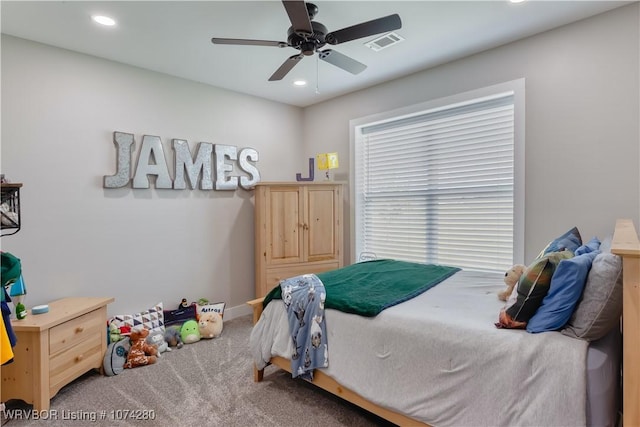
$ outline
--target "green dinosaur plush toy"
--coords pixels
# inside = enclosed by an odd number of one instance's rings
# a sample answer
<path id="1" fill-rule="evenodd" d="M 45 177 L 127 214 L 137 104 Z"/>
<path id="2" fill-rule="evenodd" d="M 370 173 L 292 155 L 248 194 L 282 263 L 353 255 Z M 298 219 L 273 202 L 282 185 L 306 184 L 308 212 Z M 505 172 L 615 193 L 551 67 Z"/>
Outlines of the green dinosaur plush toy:
<path id="1" fill-rule="evenodd" d="M 122 339 L 122 335 L 121 334 L 120 329 L 116 321 L 113 321 L 109 323 L 109 342 L 112 343 L 116 342 Z"/>
<path id="2" fill-rule="evenodd" d="M 201 338 L 197 321 L 192 319 L 185 322 L 182 326 L 180 332 L 181 337 L 183 342 L 187 344 L 193 343 L 199 341 Z"/>

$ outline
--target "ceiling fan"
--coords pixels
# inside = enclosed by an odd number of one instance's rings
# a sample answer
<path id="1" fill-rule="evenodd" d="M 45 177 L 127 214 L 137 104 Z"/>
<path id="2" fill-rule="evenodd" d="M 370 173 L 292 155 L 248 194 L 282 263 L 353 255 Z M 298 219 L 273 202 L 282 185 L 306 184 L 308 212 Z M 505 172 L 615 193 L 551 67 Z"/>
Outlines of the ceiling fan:
<path id="1" fill-rule="evenodd" d="M 221 38 L 211 38 L 212 43 L 219 44 L 268 46 L 281 48 L 292 47 L 301 52 L 288 58 L 270 77 L 268 81 L 278 81 L 285 77 L 304 56 L 310 56 L 317 52 L 320 59 L 353 74 L 357 74 L 366 69 L 366 65 L 332 49 L 319 50 L 327 44 L 335 45 L 361 38 L 395 30 L 401 28 L 401 20 L 398 14 L 394 14 L 358 24 L 334 31 L 328 32 L 326 27 L 319 22 L 313 20 L 318 11 L 317 5 L 301 0 L 287 1 L 283 0 L 282 2 L 292 25 L 287 32 L 287 42 L 262 40 Z"/>

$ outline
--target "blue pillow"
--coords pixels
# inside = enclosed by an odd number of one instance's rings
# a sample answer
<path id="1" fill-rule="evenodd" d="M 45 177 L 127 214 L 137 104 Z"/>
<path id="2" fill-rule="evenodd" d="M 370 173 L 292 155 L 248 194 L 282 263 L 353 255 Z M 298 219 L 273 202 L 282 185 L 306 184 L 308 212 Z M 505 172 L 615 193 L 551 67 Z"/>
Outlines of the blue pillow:
<path id="1" fill-rule="evenodd" d="M 593 237 L 590 241 L 583 245 L 577 248 L 574 253 L 576 256 L 591 252 L 598 250 L 599 250 L 601 242 L 600 241 L 597 237 Z"/>
<path id="2" fill-rule="evenodd" d="M 582 245 L 582 241 L 581 236 L 577 228 L 574 227 L 568 231 L 551 242 L 545 247 L 539 257 L 547 254 L 553 252 L 559 252 L 565 250 L 569 250 L 573 252 Z"/>
<path id="3" fill-rule="evenodd" d="M 543 300 L 541 305 L 527 324 L 526 330 L 531 333 L 560 330 L 568 322 L 582 294 L 590 268 L 594 259 L 599 252 L 598 250 L 560 261 L 552 277 L 549 291 Z"/>

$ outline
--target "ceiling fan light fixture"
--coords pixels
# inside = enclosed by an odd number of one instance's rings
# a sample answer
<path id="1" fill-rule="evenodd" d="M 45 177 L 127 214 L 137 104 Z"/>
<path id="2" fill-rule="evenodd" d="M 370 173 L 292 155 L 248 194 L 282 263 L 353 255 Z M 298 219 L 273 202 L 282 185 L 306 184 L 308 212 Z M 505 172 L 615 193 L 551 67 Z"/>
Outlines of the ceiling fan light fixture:
<path id="1" fill-rule="evenodd" d="M 101 15 L 92 15 L 92 17 L 91 17 L 93 21 L 104 26 L 115 26 L 116 22 L 113 18 L 107 16 Z"/>
<path id="2" fill-rule="evenodd" d="M 302 87 L 307 85 L 307 81 L 303 80 L 295 80 L 293 83 L 294 86 Z"/>

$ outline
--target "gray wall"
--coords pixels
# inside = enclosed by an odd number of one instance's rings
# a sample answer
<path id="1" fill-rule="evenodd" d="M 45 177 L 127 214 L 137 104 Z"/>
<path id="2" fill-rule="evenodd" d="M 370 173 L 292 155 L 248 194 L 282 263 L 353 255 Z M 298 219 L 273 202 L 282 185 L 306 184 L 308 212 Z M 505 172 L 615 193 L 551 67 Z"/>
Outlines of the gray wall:
<path id="1" fill-rule="evenodd" d="M 144 309 L 160 301 L 170 308 L 176 308 L 183 296 L 191 301 L 203 297 L 216 301 L 226 301 L 228 309 L 235 306 L 240 313 L 249 312 L 245 302 L 254 298 L 253 258 L 253 191 L 226 191 L 133 189 L 102 189 L 102 176 L 116 173 L 116 151 L 112 139 L 114 130 L 136 135 L 135 163 L 144 134 L 160 136 L 173 178 L 171 138 L 188 140 L 193 154 L 199 141 L 254 148 L 261 154 L 257 165 L 264 180 L 285 180 L 295 176 L 299 165 L 281 159 L 299 157 L 302 131 L 300 109 L 108 61 L 3 35 L 2 41 L 2 172 L 13 181 L 25 183 L 21 193 L 23 228 L 17 235 L 2 238 L 2 248 L 21 258 L 28 292 L 27 305 L 41 304 L 65 296 L 114 296 L 117 301 L 108 308 L 112 315 Z"/>
<path id="2" fill-rule="evenodd" d="M 530 262 L 550 239 L 576 225 L 586 239 L 611 233 L 617 217 L 632 217 L 640 226 L 639 50 L 639 7 L 636 3 L 610 12 L 378 86 L 309 107 L 304 109 L 304 137 L 307 155 L 328 151 L 338 151 L 342 163 L 337 177 L 348 181 L 349 137 L 349 120 L 520 78 L 526 79 L 525 157 L 526 190 L 525 207 L 525 261 Z"/>

